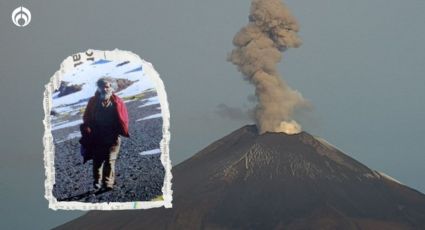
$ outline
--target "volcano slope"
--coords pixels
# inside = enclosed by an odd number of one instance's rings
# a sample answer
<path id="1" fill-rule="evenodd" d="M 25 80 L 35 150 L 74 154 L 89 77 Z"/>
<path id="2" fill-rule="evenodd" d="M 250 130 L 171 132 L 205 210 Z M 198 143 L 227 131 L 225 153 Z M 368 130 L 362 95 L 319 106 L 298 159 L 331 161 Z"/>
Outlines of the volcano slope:
<path id="1" fill-rule="evenodd" d="M 397 182 L 389 177 L 371 169 L 351 158 L 324 141 L 305 132 L 293 135 L 281 133 L 267 133 L 259 135 L 255 126 L 245 126 L 210 145 L 189 159 L 173 168 L 173 184 L 174 196 L 172 209 L 162 209 L 118 211 L 92 211 L 81 217 L 56 228 L 59 229 L 375 229 L 425 229 L 425 195 Z"/>

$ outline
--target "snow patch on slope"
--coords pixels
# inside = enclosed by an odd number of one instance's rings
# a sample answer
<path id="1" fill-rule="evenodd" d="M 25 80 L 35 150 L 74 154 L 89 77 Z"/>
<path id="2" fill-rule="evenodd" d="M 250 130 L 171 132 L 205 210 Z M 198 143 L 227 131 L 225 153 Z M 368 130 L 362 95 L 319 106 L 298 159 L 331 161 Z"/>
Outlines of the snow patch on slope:
<path id="1" fill-rule="evenodd" d="M 140 108 L 152 105 L 160 104 L 159 99 L 156 95 L 155 97 L 152 97 L 141 102 L 145 104 L 143 104 L 137 107 Z"/>
<path id="2" fill-rule="evenodd" d="M 58 125 L 52 127 L 51 131 L 61 129 L 74 126 L 78 125 L 82 123 L 82 120 L 73 120 L 75 121 L 70 121 L 62 122 Z"/>
<path id="3" fill-rule="evenodd" d="M 387 179 L 397 183 L 403 185 L 401 182 L 386 174 L 382 172 L 376 171 L 376 173 L 377 173 L 381 176 Z"/>
<path id="4" fill-rule="evenodd" d="M 161 118 L 162 116 L 162 114 L 160 113 L 152 115 L 146 117 L 140 118 L 142 119 L 137 119 L 136 122 L 144 120 L 147 120 L 157 118 Z"/>
<path id="5" fill-rule="evenodd" d="M 141 152 L 141 153 L 138 154 L 142 155 L 149 155 L 160 154 L 161 152 L 162 151 L 158 148 L 156 149 L 150 150 Z"/>
<path id="6" fill-rule="evenodd" d="M 121 61 L 109 61 L 111 62 L 103 63 L 101 69 L 99 65 L 87 63 L 69 71 L 60 80 L 68 82 L 69 85 L 82 85 L 82 89 L 74 93 L 61 97 L 57 97 L 57 94 L 53 95 L 52 104 L 53 108 L 63 105 L 68 105 L 77 103 L 82 99 L 87 99 L 93 96 L 97 89 L 96 84 L 96 80 L 104 76 L 109 76 L 113 78 L 124 78 L 135 82 L 125 89 L 117 93 L 120 97 L 132 96 L 148 89 L 155 89 L 155 85 L 145 74 L 140 62 L 131 62 L 118 68 L 115 67 Z M 130 71 L 136 69 L 138 71 Z"/>

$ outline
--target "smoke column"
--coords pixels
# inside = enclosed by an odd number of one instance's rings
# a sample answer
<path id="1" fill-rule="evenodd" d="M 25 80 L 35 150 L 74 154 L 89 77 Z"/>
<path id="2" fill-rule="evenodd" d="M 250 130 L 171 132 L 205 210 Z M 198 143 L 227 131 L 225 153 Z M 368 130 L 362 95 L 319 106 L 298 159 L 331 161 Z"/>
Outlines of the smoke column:
<path id="1" fill-rule="evenodd" d="M 277 65 L 280 61 L 283 53 L 287 48 L 301 46 L 301 41 L 297 34 L 299 27 L 296 21 L 284 4 L 279 0 L 253 0 L 251 6 L 249 18 L 249 23 L 238 32 L 233 39 L 233 43 L 235 47 L 229 55 L 228 60 L 237 66 L 239 71 L 242 72 L 246 79 L 255 86 L 255 91 L 258 101 L 255 111 L 256 122 L 260 133 L 271 132 L 284 132 L 288 134 L 294 134 L 301 132 L 301 126 L 291 118 L 296 108 L 306 106 L 307 103 L 300 93 L 292 89 L 282 80 L 277 70 Z"/>

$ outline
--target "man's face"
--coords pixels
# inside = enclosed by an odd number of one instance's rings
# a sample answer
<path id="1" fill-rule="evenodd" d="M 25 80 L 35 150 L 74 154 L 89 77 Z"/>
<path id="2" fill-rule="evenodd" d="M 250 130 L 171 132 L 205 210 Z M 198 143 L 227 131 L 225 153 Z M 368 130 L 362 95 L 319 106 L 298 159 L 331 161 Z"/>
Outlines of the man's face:
<path id="1" fill-rule="evenodd" d="M 111 83 L 107 82 L 102 82 L 104 83 L 99 86 L 98 85 L 98 90 L 100 94 L 100 98 L 104 100 L 105 100 L 109 99 L 112 95 L 113 89 L 111 85 Z"/>

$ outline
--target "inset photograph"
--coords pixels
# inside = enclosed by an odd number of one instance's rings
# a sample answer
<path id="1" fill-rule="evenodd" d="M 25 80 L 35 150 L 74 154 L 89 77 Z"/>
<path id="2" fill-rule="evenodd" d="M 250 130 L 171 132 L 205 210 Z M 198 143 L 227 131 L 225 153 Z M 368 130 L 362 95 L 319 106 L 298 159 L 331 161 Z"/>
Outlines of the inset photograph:
<path id="1" fill-rule="evenodd" d="M 53 76 L 44 93 L 45 127 L 44 145 L 45 149 L 46 183 L 46 197 L 49 201 L 49 207 L 56 209 L 134 209 L 158 207 L 162 206 L 171 207 L 171 165 L 168 151 L 169 137 L 169 112 L 165 89 L 162 81 L 152 65 L 130 52 L 116 50 L 112 51 L 100 51 L 90 50 L 83 53 L 72 55 L 63 62 L 59 71 Z"/>

